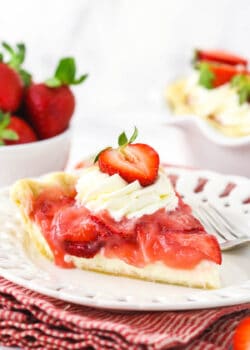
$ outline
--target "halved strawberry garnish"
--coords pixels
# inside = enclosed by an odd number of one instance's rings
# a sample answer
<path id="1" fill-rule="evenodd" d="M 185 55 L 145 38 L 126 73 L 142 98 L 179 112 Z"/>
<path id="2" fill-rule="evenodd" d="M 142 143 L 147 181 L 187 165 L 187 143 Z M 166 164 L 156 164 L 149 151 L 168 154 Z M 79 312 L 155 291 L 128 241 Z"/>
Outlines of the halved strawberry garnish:
<path id="1" fill-rule="evenodd" d="M 233 350 L 249 350 L 250 348 L 250 317 L 247 318 L 240 322 L 236 329 L 233 339 Z"/>
<path id="2" fill-rule="evenodd" d="M 245 67 L 247 67 L 248 62 L 245 58 L 227 52 L 216 50 L 202 50 L 198 49 L 196 50 L 195 51 L 195 61 L 208 61 L 220 63 L 224 63 L 230 65 L 241 65 Z"/>
<path id="3" fill-rule="evenodd" d="M 225 64 L 221 64 L 206 62 L 200 62 L 198 63 L 197 63 L 196 67 L 199 71 L 199 84 L 208 89 L 215 88 L 220 86 L 231 81 L 234 76 L 241 74 L 246 74 L 248 73 L 244 70 L 240 68 L 233 66 Z"/>
<path id="4" fill-rule="evenodd" d="M 152 147 L 146 144 L 137 143 L 136 145 L 131 143 L 137 138 L 137 130 L 136 127 L 131 138 L 128 140 L 126 135 L 124 132 L 119 136 L 118 143 L 120 147 L 116 149 L 108 148 L 102 151 L 98 156 L 98 163 L 101 171 L 110 175 L 119 174 L 123 179 L 129 183 L 138 180 L 142 186 L 151 185 L 157 178 L 159 166 L 159 155 Z"/>
<path id="5" fill-rule="evenodd" d="M 218 65 L 214 64 L 210 64 L 210 68 L 213 73 L 215 77 L 213 83 L 213 87 L 217 87 L 222 85 L 230 81 L 233 77 L 243 71 L 229 65 L 224 64 Z"/>

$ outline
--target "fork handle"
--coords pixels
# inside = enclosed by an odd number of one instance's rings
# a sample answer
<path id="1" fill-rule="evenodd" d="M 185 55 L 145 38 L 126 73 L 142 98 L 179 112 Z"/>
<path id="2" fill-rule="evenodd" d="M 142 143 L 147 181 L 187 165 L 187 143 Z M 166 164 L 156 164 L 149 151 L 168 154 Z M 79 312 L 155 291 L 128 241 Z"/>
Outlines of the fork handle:
<path id="1" fill-rule="evenodd" d="M 241 238 L 230 241 L 228 241 L 221 243 L 220 244 L 221 250 L 223 251 L 230 250 L 237 247 L 244 245 L 246 245 L 250 243 L 250 238 Z"/>

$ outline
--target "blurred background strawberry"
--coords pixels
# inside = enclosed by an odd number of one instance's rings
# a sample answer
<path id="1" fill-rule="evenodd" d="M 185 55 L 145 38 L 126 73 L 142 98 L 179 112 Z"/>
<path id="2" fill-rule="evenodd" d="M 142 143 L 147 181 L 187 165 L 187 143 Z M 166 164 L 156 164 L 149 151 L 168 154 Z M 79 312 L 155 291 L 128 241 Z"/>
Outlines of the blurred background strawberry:
<path id="1" fill-rule="evenodd" d="M 53 77 L 49 79 L 44 83 L 34 84 L 36 83 L 31 84 L 27 89 L 24 100 L 25 100 L 25 108 L 26 116 L 34 128 L 41 139 L 52 137 L 64 131 L 68 127 L 75 108 L 75 99 L 74 95 L 70 89 L 69 85 L 76 85 L 80 84 L 87 78 L 86 74 L 76 78 L 76 68 L 75 61 L 72 57 L 61 59 Z"/>
<path id="2" fill-rule="evenodd" d="M 6 113 L 0 112 L 0 145 L 14 145 L 26 143 L 33 142 L 37 141 L 38 139 L 32 128 L 22 119 L 16 116 Z"/>
<path id="3" fill-rule="evenodd" d="M 25 58 L 25 46 L 22 42 L 16 45 L 16 50 L 11 47 L 10 45 L 3 41 L 2 45 L 5 50 L 5 54 L 1 53 L 0 56 L 0 109 L 4 111 L 15 112 L 20 106 L 25 86 L 27 86 L 30 82 L 31 77 L 29 73 L 22 68 L 23 63 Z M 6 52 L 9 56 L 9 60 L 5 60 Z"/>

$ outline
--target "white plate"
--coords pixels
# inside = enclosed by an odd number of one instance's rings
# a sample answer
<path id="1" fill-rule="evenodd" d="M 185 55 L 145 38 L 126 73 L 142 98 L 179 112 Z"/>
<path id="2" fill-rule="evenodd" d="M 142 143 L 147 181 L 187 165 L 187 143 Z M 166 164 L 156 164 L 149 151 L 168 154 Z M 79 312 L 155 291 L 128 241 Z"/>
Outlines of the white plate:
<path id="1" fill-rule="evenodd" d="M 39 255 L 31 245 L 24 244 L 23 233 L 17 211 L 10 201 L 8 195 L 8 189 L 0 190 L 0 275 L 18 284 L 40 293 L 78 304 L 110 309 L 127 310 L 183 310 L 216 307 L 250 302 L 250 271 L 249 267 L 250 255 L 250 246 L 223 254 L 223 262 L 221 270 L 222 288 L 217 290 L 204 290 L 167 285 L 85 271 L 74 269 L 60 269 Z M 186 170 L 178 168 L 169 168 L 168 173 L 178 175 L 177 188 L 180 193 L 185 196 L 185 201 L 194 206 L 205 201 L 210 201 L 221 209 L 236 217 L 240 222 L 250 226 L 250 204 L 243 203 L 250 195 L 250 180 L 242 177 L 224 176 L 208 171 Z M 227 197 L 220 196 L 229 182 L 237 185 Z M 201 192 L 194 192 L 199 180 L 205 178 L 209 180 Z"/>

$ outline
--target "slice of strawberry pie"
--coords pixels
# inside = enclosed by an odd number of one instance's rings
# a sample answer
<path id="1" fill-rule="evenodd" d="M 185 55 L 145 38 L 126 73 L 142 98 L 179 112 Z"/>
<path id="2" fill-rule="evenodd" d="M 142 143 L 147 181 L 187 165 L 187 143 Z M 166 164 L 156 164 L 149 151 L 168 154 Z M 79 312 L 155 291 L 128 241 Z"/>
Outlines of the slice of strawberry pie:
<path id="1" fill-rule="evenodd" d="M 19 208 L 30 240 L 37 246 L 41 253 L 63 268 L 73 267 L 167 283 L 206 288 L 216 288 L 220 285 L 218 268 L 221 263 L 221 252 L 216 238 L 206 232 L 203 226 L 192 214 L 191 208 L 185 204 L 175 191 L 163 169 L 159 165 L 159 156 L 153 148 L 146 144 L 134 143 L 137 133 L 136 129 L 129 141 L 125 133 L 120 135 L 118 148 L 107 148 L 98 155 L 95 164 L 71 174 L 64 172 L 51 174 L 38 181 L 26 179 L 18 181 L 12 188 L 11 197 Z"/>

